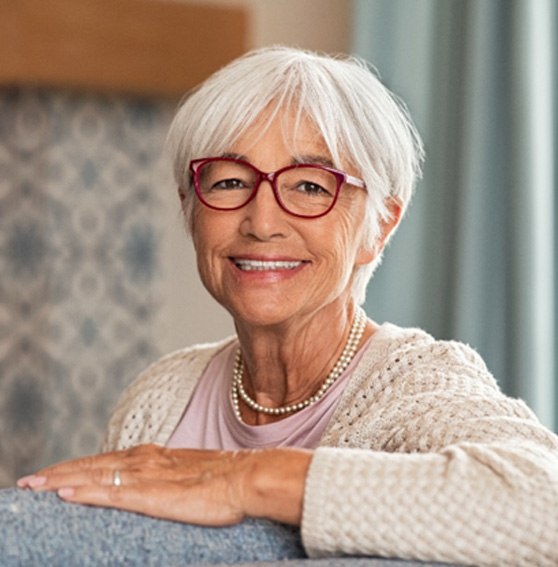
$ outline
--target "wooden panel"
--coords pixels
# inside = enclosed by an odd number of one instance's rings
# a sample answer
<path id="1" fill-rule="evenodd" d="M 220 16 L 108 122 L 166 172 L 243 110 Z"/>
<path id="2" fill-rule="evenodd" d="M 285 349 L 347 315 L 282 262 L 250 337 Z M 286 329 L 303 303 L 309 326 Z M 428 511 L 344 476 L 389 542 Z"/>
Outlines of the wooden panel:
<path id="1" fill-rule="evenodd" d="M 215 70 L 246 50 L 248 18 L 244 7 L 191 4 L 170 0 L 0 0 L 0 84 L 28 84 L 127 92 L 131 93 L 177 95 L 197 84 Z"/>

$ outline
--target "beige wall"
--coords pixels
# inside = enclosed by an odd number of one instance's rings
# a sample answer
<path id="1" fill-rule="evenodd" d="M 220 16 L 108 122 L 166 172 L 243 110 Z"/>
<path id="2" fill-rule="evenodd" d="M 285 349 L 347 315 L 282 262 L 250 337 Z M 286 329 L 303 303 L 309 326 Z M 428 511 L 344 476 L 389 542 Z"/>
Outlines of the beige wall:
<path id="1" fill-rule="evenodd" d="M 164 255 L 162 261 L 162 269 L 164 273 L 164 301 L 156 331 L 159 339 L 160 349 L 164 352 L 197 342 L 214 340 L 230 335 L 234 331 L 230 317 L 208 294 L 199 281 L 191 241 L 186 237 L 178 212 L 178 201 L 170 179 L 163 182 L 157 178 L 153 186 L 170 188 L 160 192 L 165 195 L 165 215 L 168 220 L 167 228 L 163 236 Z M 205 3 L 245 5 L 251 14 L 250 47 L 260 47 L 277 43 L 332 53 L 348 52 L 350 37 L 351 0 L 205 0 Z"/>
<path id="2" fill-rule="evenodd" d="M 249 43 L 251 47 L 259 47 L 278 43 L 332 53 L 345 52 L 350 48 L 350 27 L 352 0 L 178 0 L 188 3 L 229 6 L 244 6 L 249 11 L 252 21 Z"/>
<path id="3" fill-rule="evenodd" d="M 245 0 L 252 11 L 252 44 L 257 47 L 279 43 L 332 53 L 345 52 L 350 48 L 350 34 L 351 0 Z"/>

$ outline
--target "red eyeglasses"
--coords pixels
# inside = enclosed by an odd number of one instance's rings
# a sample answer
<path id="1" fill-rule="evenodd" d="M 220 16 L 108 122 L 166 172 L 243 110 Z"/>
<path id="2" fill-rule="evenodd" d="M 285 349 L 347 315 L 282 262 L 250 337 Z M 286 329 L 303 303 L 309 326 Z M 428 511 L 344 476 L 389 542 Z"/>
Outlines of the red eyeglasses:
<path id="1" fill-rule="evenodd" d="M 248 162 L 239 159 L 223 157 L 210 157 L 192 160 L 190 164 L 195 191 L 201 202 L 209 208 L 226 211 L 234 210 L 244 207 L 255 197 L 262 181 L 266 180 L 271 184 L 276 201 L 283 210 L 292 215 L 303 218 L 318 218 L 330 212 L 337 200 L 341 187 L 345 183 L 361 188 L 365 188 L 364 181 L 332 168 L 318 164 L 298 164 L 285 167 L 274 172 L 264 173 Z"/>

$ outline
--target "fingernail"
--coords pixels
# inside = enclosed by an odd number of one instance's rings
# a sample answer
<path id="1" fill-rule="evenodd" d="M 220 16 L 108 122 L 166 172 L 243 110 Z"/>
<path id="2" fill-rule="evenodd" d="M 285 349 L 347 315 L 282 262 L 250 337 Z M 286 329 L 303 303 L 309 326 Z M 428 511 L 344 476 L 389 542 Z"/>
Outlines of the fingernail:
<path id="1" fill-rule="evenodd" d="M 61 498 L 68 498 L 72 497 L 75 493 L 75 490 L 72 488 L 62 488 L 57 491 L 58 496 Z"/>
<path id="2" fill-rule="evenodd" d="M 17 482 L 17 486 L 21 488 L 28 487 L 32 488 L 39 487 L 45 484 L 48 479 L 44 476 L 33 475 L 29 475 L 21 478 Z"/>
<path id="3" fill-rule="evenodd" d="M 22 477 L 16 481 L 16 485 L 21 488 L 27 487 L 28 485 L 29 480 L 34 476 L 32 475 L 29 475 Z"/>

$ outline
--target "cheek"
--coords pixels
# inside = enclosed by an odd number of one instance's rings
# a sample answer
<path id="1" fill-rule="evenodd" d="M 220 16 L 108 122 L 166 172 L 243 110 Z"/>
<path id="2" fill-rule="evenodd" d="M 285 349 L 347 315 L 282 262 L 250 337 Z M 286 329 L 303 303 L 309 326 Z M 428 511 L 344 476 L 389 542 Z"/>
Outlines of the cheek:
<path id="1" fill-rule="evenodd" d="M 194 211 L 194 220 L 192 230 L 192 242 L 195 250 L 198 269 L 200 276 L 206 287 L 220 280 L 223 269 L 222 263 L 230 243 L 235 240 L 238 229 L 238 220 L 231 215 L 226 215 L 203 208 Z"/>
<path id="2" fill-rule="evenodd" d="M 211 273 L 208 264 L 208 255 L 205 246 L 205 239 L 197 232 L 193 232 L 193 236 L 192 239 L 195 252 L 195 261 L 199 277 L 205 287 L 208 287 L 208 277 Z"/>
<path id="3" fill-rule="evenodd" d="M 196 255 L 197 260 L 198 258 L 198 264 L 200 258 L 203 254 L 204 247 L 206 240 L 204 237 L 203 231 L 199 230 L 192 226 L 191 238 L 192 236 L 192 242 Z"/>
<path id="4" fill-rule="evenodd" d="M 373 261 L 376 255 L 375 247 L 370 245 L 367 229 L 365 211 L 361 208 L 354 207 L 345 212 L 345 214 L 340 215 L 336 222 L 335 241 L 332 245 L 332 250 L 335 249 L 335 253 L 339 266 L 339 270 L 344 272 L 347 277 L 351 277 L 358 267 L 368 264 Z"/>
<path id="5" fill-rule="evenodd" d="M 213 234 L 209 225 L 200 217 L 198 217 L 192 228 L 192 242 L 195 250 L 197 267 L 201 277 L 204 282 L 211 275 L 212 271 L 210 264 L 212 256 L 211 252 L 215 245 L 212 240 Z"/>
<path id="6" fill-rule="evenodd" d="M 353 214 L 338 214 L 331 224 L 324 226 L 320 232 L 320 238 L 316 240 L 319 244 L 322 258 L 324 258 L 327 272 L 326 279 L 329 286 L 334 279 L 344 286 L 351 277 L 354 271 L 362 240 L 362 223 L 357 220 Z"/>
<path id="7" fill-rule="evenodd" d="M 226 231 L 224 222 L 226 219 L 219 216 L 219 214 L 204 207 L 197 203 L 193 208 L 191 220 L 191 231 L 192 241 L 195 249 L 198 254 L 207 253 L 218 246 L 220 240 Z"/>
<path id="8" fill-rule="evenodd" d="M 338 223 L 337 238 L 340 251 L 343 254 L 345 261 L 355 264 L 357 253 L 362 247 L 364 240 L 364 212 L 355 205 L 339 217 Z"/>

